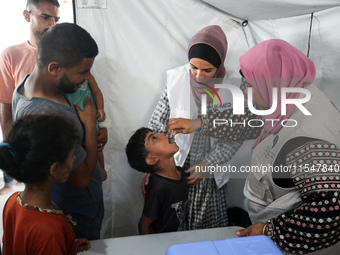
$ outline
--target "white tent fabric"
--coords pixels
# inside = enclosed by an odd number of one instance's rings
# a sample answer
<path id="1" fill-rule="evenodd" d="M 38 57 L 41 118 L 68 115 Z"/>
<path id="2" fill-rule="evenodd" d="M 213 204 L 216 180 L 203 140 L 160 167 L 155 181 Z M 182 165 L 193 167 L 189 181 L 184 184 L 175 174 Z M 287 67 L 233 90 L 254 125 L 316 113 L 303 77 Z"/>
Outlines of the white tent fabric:
<path id="1" fill-rule="evenodd" d="M 213 24 L 220 25 L 227 35 L 229 45 L 227 58 L 225 64 L 230 70 L 239 71 L 238 57 L 258 43 L 271 38 L 279 38 L 287 41 L 307 54 L 311 12 L 314 12 L 309 56 L 315 63 L 317 71 L 317 85 L 326 93 L 336 106 L 340 107 L 339 89 L 340 48 L 338 44 L 340 37 L 339 1 L 335 0 L 319 1 L 315 0 L 305 1 L 279 0 L 275 1 L 261 0 L 256 1 L 246 0 L 235 1 L 229 0 L 208 0 L 204 1 L 194 0 L 107 0 L 107 9 L 76 9 L 77 23 L 89 31 L 98 43 L 100 53 L 96 59 L 92 71 L 104 95 L 106 113 L 113 121 L 112 127 L 108 130 L 109 140 L 104 152 L 108 179 L 104 184 L 105 216 L 102 229 L 102 238 L 132 235 L 136 235 L 138 221 L 141 214 L 143 203 L 140 187 L 143 174 L 139 173 L 128 166 L 124 150 L 131 133 L 142 126 L 146 126 L 164 88 L 166 79 L 165 70 L 187 63 L 186 50 L 190 38 L 202 27 Z M 229 186 L 229 205 L 242 205 L 242 182 Z M 242 151 L 243 156 L 236 156 L 232 164 L 241 165 L 249 164 L 249 142 Z M 247 26 L 243 21 L 248 20 Z"/>
<path id="2" fill-rule="evenodd" d="M 225 12 L 226 14 L 246 20 L 253 20 L 276 19 L 297 16 L 308 14 L 335 7 L 339 6 L 339 2 L 336 0 L 327 0 L 323 1 L 311 0 L 303 0 L 299 1 L 293 0 L 280 0 L 276 1 L 264 0 L 248 0 L 234 1 L 226 0 L 228 1 L 216 0 L 204 0 L 202 1 Z"/>

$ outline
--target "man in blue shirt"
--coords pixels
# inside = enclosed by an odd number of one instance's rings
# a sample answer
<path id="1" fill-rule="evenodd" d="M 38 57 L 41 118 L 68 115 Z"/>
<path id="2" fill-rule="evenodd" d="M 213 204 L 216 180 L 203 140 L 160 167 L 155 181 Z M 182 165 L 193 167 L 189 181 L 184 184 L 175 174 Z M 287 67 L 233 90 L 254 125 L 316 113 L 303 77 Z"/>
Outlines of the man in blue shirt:
<path id="1" fill-rule="evenodd" d="M 89 98 L 83 111 L 77 105 L 73 107 L 63 94 L 75 92 L 85 80 L 89 79 L 91 67 L 98 52 L 98 46 L 89 33 L 77 25 L 69 23 L 62 23 L 54 26 L 47 31 L 41 39 L 38 48 L 38 56 L 35 68 L 31 74 L 26 76 L 22 83 L 16 89 L 13 96 L 12 111 L 14 119 L 27 114 L 58 114 L 71 118 L 76 126 L 82 145 L 77 145 L 75 153 L 76 160 L 73 165 L 72 170 L 67 182 L 54 185 L 52 192 L 52 199 L 63 211 L 66 215 L 70 215 L 76 222 L 75 233 L 77 237 L 85 237 L 90 240 L 99 239 L 102 219 L 104 212 L 102 186 L 102 174 L 97 158 L 96 110 Z M 107 139 L 106 130 L 99 130 L 99 143 L 106 143 Z"/>

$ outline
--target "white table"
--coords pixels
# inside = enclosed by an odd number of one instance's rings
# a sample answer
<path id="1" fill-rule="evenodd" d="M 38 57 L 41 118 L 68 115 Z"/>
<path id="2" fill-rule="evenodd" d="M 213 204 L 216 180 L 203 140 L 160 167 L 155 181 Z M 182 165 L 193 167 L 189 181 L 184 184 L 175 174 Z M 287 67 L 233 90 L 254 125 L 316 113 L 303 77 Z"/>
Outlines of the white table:
<path id="1" fill-rule="evenodd" d="M 89 242 L 91 243 L 91 248 L 89 251 L 82 253 L 85 255 L 112 254 L 123 255 L 165 255 L 167 249 L 171 244 L 211 240 L 217 240 L 236 237 L 235 231 L 243 228 L 239 227 L 225 227 L 223 228 L 218 228 L 199 230 L 176 232 L 138 236 L 103 239 Z"/>

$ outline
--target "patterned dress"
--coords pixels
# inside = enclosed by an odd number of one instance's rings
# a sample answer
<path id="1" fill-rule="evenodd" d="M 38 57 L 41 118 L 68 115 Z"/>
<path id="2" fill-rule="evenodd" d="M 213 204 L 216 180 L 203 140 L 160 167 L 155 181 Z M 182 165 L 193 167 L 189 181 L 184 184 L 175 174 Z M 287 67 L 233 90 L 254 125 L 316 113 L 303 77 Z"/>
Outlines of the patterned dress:
<path id="1" fill-rule="evenodd" d="M 340 149 L 335 145 L 326 141 L 308 138 L 303 138 L 299 137 L 289 141 L 289 150 L 283 152 L 283 148 L 279 153 L 278 158 L 283 158 L 280 163 L 287 166 L 291 166 L 292 171 L 289 174 L 285 182 L 286 185 L 294 185 L 299 192 L 303 203 L 302 205 L 268 220 L 265 234 L 271 238 L 286 254 L 306 254 L 332 246 L 340 241 Z M 231 130 L 223 126 L 214 126 L 211 120 L 218 118 L 223 118 L 230 119 L 241 118 L 241 116 L 232 116 L 232 112 L 229 110 L 222 112 L 209 112 L 209 115 L 201 116 L 202 124 L 201 133 L 207 134 L 217 137 L 224 137 L 224 139 L 254 139 L 259 135 L 261 128 L 252 128 L 248 126 L 238 129 Z M 252 115 L 248 110 L 243 118 L 256 118 L 256 115 Z"/>
<path id="2" fill-rule="evenodd" d="M 189 197 L 188 228 L 189 230 L 218 227 L 224 227 L 228 225 L 227 206 L 227 185 L 225 185 L 220 188 L 217 186 L 214 178 L 211 175 L 210 178 L 205 178 L 196 185 L 191 186 L 189 189 Z M 183 167 L 186 169 L 193 165 L 201 162 L 205 162 L 209 166 L 226 163 L 231 159 L 241 145 L 241 142 L 232 141 L 228 141 L 224 139 L 220 139 L 212 145 L 210 137 L 197 131 L 194 136 L 190 151 Z M 166 132 L 166 128 L 170 114 L 170 109 L 167 91 L 166 87 L 152 115 L 148 126 L 155 132 Z M 208 103 L 208 108 L 213 105 Z M 200 107 L 198 107 L 198 112 L 200 112 Z"/>

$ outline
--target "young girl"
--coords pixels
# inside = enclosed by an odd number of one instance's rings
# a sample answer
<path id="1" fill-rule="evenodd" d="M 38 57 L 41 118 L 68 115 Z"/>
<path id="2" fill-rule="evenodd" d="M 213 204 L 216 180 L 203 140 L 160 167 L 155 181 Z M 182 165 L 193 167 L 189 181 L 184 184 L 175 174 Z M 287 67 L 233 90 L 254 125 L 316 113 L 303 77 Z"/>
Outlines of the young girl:
<path id="1" fill-rule="evenodd" d="M 71 103 L 77 103 L 83 111 L 83 109 L 85 106 L 85 101 L 88 96 L 93 102 L 97 110 L 97 132 L 101 128 L 106 128 L 110 126 L 110 120 L 106 118 L 104 110 L 104 101 L 102 93 L 98 86 L 96 80 L 91 73 L 91 78 L 83 83 L 81 87 L 75 92 L 71 94 L 66 94 L 66 96 Z M 104 181 L 107 179 L 107 174 L 105 169 L 103 151 L 103 144 L 98 144 L 98 160 L 100 164 Z"/>
<path id="2" fill-rule="evenodd" d="M 74 254 L 78 252 L 88 250 L 90 246 L 88 240 L 83 238 L 75 240 L 75 235 L 71 225 L 72 221 L 70 214 L 66 217 L 63 213 L 51 200 L 52 184 L 67 181 L 74 159 L 74 151 L 77 138 L 76 131 L 73 124 L 67 120 L 58 116 L 36 115 L 28 115 L 17 120 L 12 127 L 5 142 L 0 144 L 0 166 L 8 175 L 21 182 L 25 183 L 25 188 L 23 192 L 16 192 L 6 202 L 3 213 L 3 225 L 4 233 L 3 238 L 4 254 Z"/>

